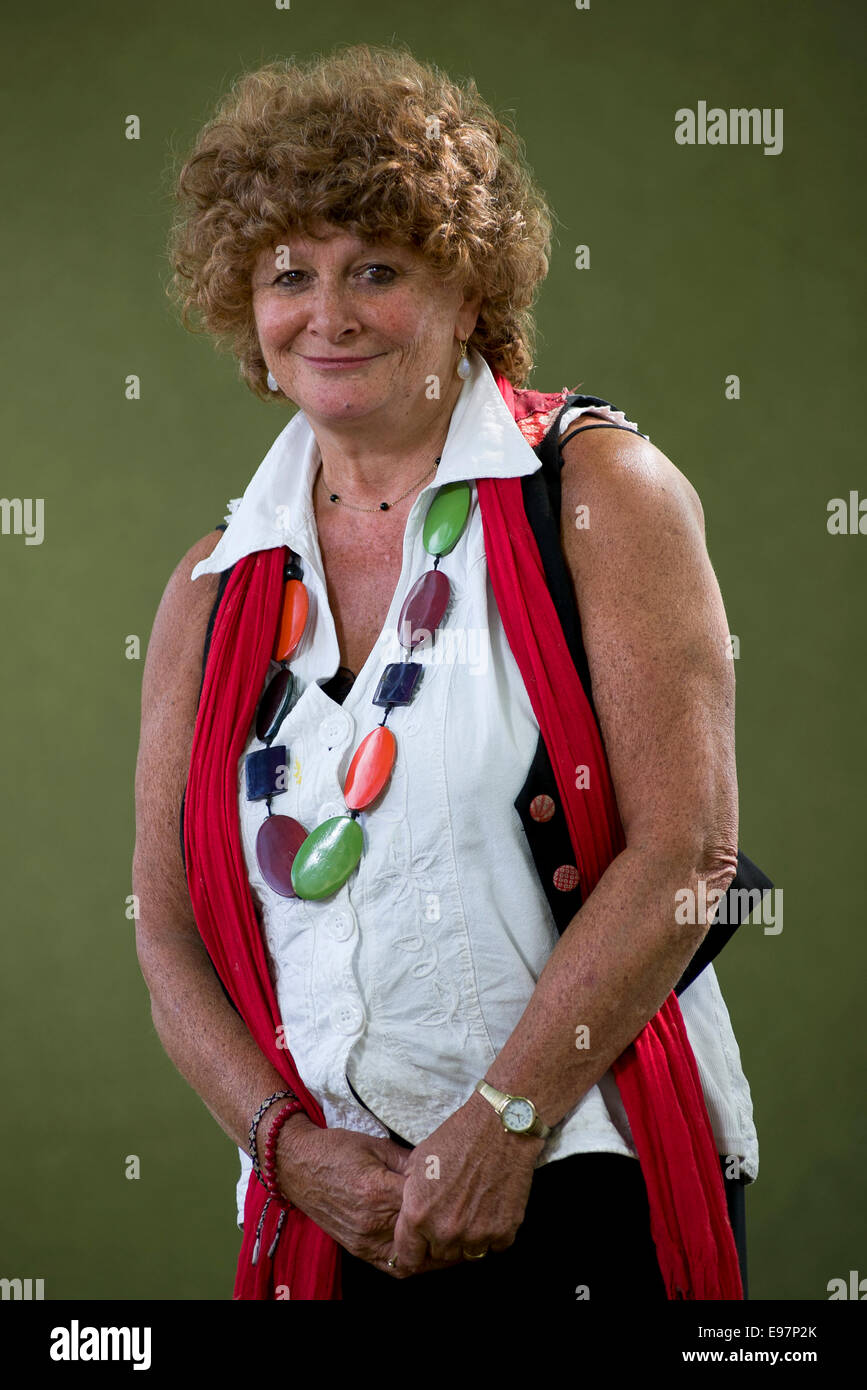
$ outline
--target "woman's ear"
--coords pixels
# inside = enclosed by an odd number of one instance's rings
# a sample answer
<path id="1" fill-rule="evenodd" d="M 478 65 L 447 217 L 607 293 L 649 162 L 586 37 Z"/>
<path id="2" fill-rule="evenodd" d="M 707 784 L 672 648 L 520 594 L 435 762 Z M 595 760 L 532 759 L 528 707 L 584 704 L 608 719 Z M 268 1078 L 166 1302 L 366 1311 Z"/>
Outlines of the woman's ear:
<path id="1" fill-rule="evenodd" d="M 463 302 L 458 312 L 456 323 L 457 334 L 460 341 L 466 341 L 471 335 L 475 329 L 482 303 L 482 295 L 480 291 L 471 295 L 465 295 Z"/>

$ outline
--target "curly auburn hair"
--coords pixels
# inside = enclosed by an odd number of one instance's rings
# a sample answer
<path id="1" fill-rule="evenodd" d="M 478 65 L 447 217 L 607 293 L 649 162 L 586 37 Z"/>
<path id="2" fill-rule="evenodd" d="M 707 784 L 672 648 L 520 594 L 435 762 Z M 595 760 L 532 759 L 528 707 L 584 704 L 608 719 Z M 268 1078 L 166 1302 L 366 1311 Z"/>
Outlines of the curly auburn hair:
<path id="1" fill-rule="evenodd" d="M 169 257 L 174 275 L 167 291 L 179 300 L 183 324 L 192 331 L 210 332 L 238 357 L 241 377 L 261 399 L 272 399 L 254 321 L 250 276 L 259 252 L 292 230 L 313 235 L 313 224 L 323 220 L 368 239 L 383 239 L 418 249 L 441 277 L 483 297 L 478 321 L 470 340 L 490 366 L 521 388 L 533 364 L 535 326 L 531 308 L 538 286 L 548 272 L 552 221 L 549 207 L 526 162 L 520 137 L 481 98 L 471 77 L 459 85 L 435 67 L 417 61 L 406 46 L 358 44 L 307 61 L 277 60 L 237 79 L 199 135 L 175 182 L 177 213 L 170 232 Z"/>

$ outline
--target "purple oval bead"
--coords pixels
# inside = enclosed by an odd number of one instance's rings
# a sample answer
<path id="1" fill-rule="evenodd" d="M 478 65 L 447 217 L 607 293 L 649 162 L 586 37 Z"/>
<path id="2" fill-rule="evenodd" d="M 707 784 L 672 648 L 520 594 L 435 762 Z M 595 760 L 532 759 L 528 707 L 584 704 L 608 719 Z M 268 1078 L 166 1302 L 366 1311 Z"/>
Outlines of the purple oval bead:
<path id="1" fill-rule="evenodd" d="M 256 735 L 262 741 L 267 743 L 276 733 L 285 716 L 292 697 L 294 682 L 293 674 L 288 667 L 283 667 L 270 682 L 260 700 L 256 717 Z"/>
<path id="2" fill-rule="evenodd" d="M 411 589 L 403 605 L 397 624 L 397 633 L 401 645 L 411 652 L 428 637 L 432 637 L 442 618 L 450 598 L 450 584 L 446 575 L 440 570 L 431 570 L 422 576 Z"/>
<path id="3" fill-rule="evenodd" d="M 293 898 L 298 896 L 292 884 L 291 871 L 296 853 L 309 834 L 295 818 L 275 814 L 266 818 L 259 830 L 256 842 L 256 857 L 262 876 L 267 884 L 279 895 Z"/>

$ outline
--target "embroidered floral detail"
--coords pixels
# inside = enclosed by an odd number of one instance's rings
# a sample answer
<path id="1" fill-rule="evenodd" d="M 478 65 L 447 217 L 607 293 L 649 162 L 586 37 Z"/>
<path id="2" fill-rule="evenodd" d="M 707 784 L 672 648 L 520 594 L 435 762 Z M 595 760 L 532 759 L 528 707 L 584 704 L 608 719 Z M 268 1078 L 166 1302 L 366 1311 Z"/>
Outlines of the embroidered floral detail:
<path id="1" fill-rule="evenodd" d="M 579 387 L 565 388 L 555 393 L 544 393 L 531 390 L 515 391 L 516 409 L 516 423 L 530 446 L 534 448 L 543 440 L 569 395 L 580 395 Z M 624 412 L 610 405 L 574 407 L 564 412 L 562 427 L 563 432 L 584 414 L 629 428 L 640 434 L 637 424 L 627 418 Z"/>
<path id="2" fill-rule="evenodd" d="M 569 388 L 564 388 L 558 392 L 546 393 L 533 390 L 514 390 L 517 423 L 527 416 L 537 414 L 549 414 L 553 410 L 562 406 L 567 396 L 577 392 L 570 393 Z"/>
<path id="3" fill-rule="evenodd" d="M 514 392 L 516 404 L 516 423 L 530 446 L 534 448 L 541 442 L 550 428 L 554 418 L 561 408 L 570 392 L 569 388 L 563 388 L 560 392 L 546 393 L 530 390 L 519 390 Z"/>
<path id="4" fill-rule="evenodd" d="M 557 411 L 549 411 L 539 414 L 534 414 L 527 416 L 516 422 L 524 437 L 533 449 L 543 440 Z"/>
<path id="5" fill-rule="evenodd" d="M 437 848 L 433 846 L 420 853 L 408 854 L 409 842 L 395 837 L 389 848 L 389 866 L 380 872 L 380 878 L 393 877 L 395 884 L 395 902 L 407 923 L 413 923 L 413 928 L 390 940 L 390 947 L 415 957 L 407 967 L 415 979 L 428 981 L 429 993 L 426 1006 L 415 1018 L 415 1023 L 422 1027 L 441 1027 L 447 1024 L 454 1030 L 462 1030 L 463 1043 L 468 1037 L 467 1021 L 461 1017 L 459 997 L 448 978 L 440 974 L 441 966 L 436 940 L 436 930 L 426 930 L 426 924 L 436 924 L 440 919 L 439 898 L 435 891 L 440 858 Z"/>

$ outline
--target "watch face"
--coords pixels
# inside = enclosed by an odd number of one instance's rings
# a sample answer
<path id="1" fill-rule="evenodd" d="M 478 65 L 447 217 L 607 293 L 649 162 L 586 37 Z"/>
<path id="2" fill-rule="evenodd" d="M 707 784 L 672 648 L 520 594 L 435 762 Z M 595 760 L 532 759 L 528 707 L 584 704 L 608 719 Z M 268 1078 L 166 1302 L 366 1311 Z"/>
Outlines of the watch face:
<path id="1" fill-rule="evenodd" d="M 534 1121 L 534 1109 L 530 1102 L 522 1098 L 516 1098 L 509 1101 L 502 1113 L 502 1120 L 505 1127 L 515 1133 L 524 1133 L 531 1127 Z"/>

